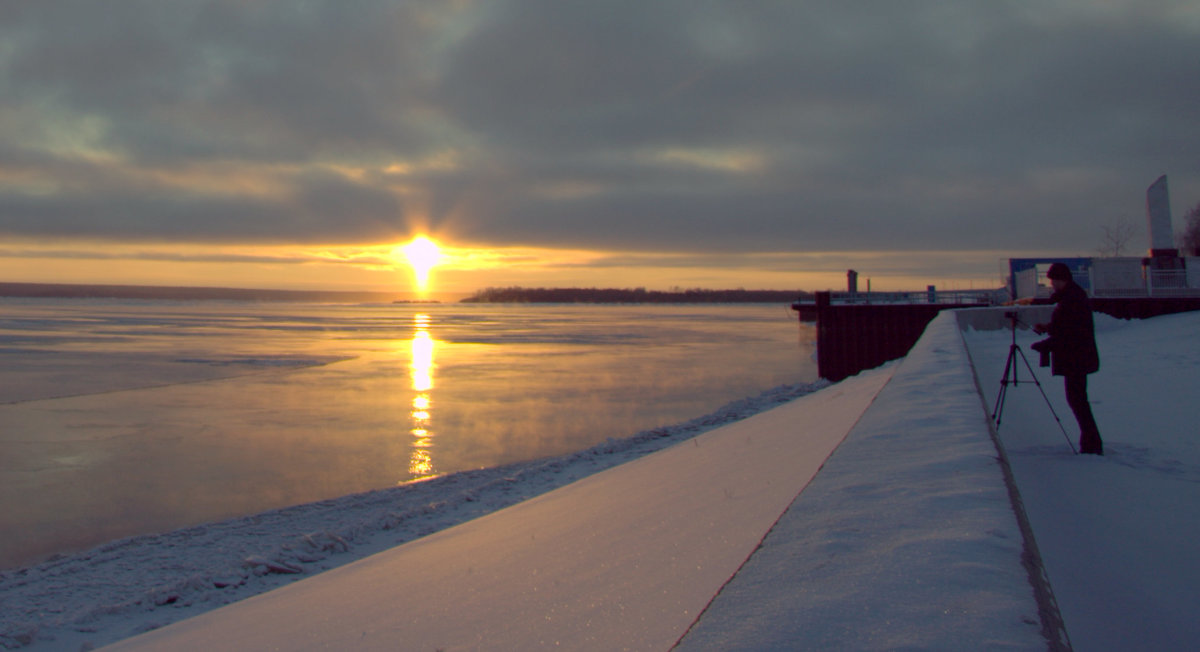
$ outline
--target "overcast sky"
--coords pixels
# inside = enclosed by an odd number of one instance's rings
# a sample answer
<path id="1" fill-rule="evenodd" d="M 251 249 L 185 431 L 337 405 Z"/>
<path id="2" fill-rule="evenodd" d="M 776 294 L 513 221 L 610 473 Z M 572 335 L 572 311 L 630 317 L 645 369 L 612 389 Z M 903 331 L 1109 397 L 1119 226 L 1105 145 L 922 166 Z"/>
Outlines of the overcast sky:
<path id="1" fill-rule="evenodd" d="M 3 1 L 0 5 L 0 235 L 11 240 L 297 244 L 393 242 L 424 228 L 479 246 L 521 246 L 689 254 L 849 251 L 1055 251 L 1089 254 L 1102 244 L 1102 226 L 1127 217 L 1137 225 L 1136 256 L 1144 252 L 1144 191 L 1161 174 L 1169 175 L 1176 222 L 1200 200 L 1200 6 L 1195 0 L 730 1 L 678 0 L 286 0 Z"/>

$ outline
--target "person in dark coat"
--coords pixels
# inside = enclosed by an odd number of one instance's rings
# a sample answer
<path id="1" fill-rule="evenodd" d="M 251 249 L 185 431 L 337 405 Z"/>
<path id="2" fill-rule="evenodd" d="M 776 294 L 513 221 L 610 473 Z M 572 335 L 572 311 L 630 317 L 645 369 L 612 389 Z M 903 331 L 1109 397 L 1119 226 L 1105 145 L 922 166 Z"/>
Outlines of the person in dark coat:
<path id="1" fill-rule="evenodd" d="M 1033 325 L 1034 332 L 1050 336 L 1032 346 L 1036 351 L 1051 353 L 1051 370 L 1053 375 L 1064 377 L 1066 397 L 1080 427 L 1080 453 L 1103 455 L 1103 444 L 1090 405 L 1087 393 L 1087 376 L 1098 371 L 1100 363 L 1095 341 L 1093 317 L 1086 291 L 1076 284 L 1068 267 L 1060 262 L 1050 265 L 1047 275 L 1055 291 L 1050 300 L 1056 305 L 1049 323 Z"/>

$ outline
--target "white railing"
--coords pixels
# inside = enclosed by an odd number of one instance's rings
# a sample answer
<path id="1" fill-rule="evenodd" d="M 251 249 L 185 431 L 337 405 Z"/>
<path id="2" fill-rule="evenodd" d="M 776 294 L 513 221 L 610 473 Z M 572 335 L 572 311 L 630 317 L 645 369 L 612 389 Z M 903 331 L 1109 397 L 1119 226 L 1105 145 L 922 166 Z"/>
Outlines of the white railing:
<path id="1" fill-rule="evenodd" d="M 1086 266 L 1080 265 L 1075 272 L 1075 280 L 1088 291 L 1089 296 L 1097 298 L 1200 298 L 1200 257 L 1187 257 L 1182 259 L 1179 269 L 1160 269 L 1147 265 L 1147 259 L 1139 257 L 1104 257 L 1087 260 Z M 1039 268 L 1029 267 L 1013 272 L 1014 295 L 1020 299 L 1046 299 L 1053 293 L 1050 283 L 1044 276 L 1049 265 L 1049 260 Z"/>
<path id="2" fill-rule="evenodd" d="M 1089 270 L 1089 282 L 1092 297 L 1105 298 L 1185 297 L 1200 297 L 1200 287 L 1194 287 L 1189 282 L 1189 273 L 1185 270 L 1163 270 L 1143 268 L 1139 278 L 1132 278 L 1128 276 L 1119 282 L 1101 276 Z M 1193 272 L 1192 277 L 1196 276 Z"/>
<path id="3" fill-rule="evenodd" d="M 1200 288 L 1189 288 L 1186 270 L 1147 270 L 1147 291 L 1150 296 L 1173 297 L 1200 296 Z"/>

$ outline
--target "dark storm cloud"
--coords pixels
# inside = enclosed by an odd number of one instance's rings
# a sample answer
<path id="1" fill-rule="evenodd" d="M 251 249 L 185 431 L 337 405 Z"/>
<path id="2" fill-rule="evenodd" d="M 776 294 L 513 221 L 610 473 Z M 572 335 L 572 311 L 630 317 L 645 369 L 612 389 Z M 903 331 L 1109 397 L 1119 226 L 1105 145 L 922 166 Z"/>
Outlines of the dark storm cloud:
<path id="1" fill-rule="evenodd" d="M 394 239 L 399 234 L 393 222 L 401 209 L 395 195 L 383 189 L 319 169 L 287 174 L 281 181 L 262 181 L 282 186 L 269 197 L 219 186 L 204 192 L 180 190 L 180 182 L 164 183 L 159 174 L 172 171 L 158 167 L 129 169 L 121 166 L 53 159 L 48 161 L 29 154 L 23 167 L 29 177 L 43 176 L 64 180 L 62 189 L 48 197 L 44 193 L 0 192 L 0 226 L 14 236 L 44 235 L 62 238 L 79 237 L 88 239 L 198 241 L 244 241 L 311 243 Z M 178 170 L 174 176 L 187 178 L 188 170 Z"/>
<path id="2" fill-rule="evenodd" d="M 1103 224 L 1123 215 L 1141 219 L 1144 188 L 1160 174 L 1169 173 L 1177 215 L 1200 199 L 1200 84 L 1200 10 L 1189 2 L 836 2 L 562 2 L 557 0 L 308 2 L 160 1 L 106 3 L 8 1 L 0 13 L 0 233 L 178 241 L 363 242 L 399 237 L 424 224 L 482 243 L 693 251 L 1057 248 L 1085 252 L 1094 248 Z"/>

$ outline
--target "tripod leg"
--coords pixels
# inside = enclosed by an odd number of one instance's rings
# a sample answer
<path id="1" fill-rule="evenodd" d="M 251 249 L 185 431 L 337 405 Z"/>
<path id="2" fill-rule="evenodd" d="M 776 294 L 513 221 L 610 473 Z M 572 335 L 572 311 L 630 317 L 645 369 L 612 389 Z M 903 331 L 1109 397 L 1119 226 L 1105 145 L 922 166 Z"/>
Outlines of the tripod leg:
<path id="1" fill-rule="evenodd" d="M 1069 446 L 1074 454 L 1079 454 L 1079 453 L 1067 432 L 1061 420 L 1054 409 L 1045 391 L 1033 370 L 1033 369 L 1023 351 L 1019 349 L 1016 349 L 1028 370 L 1035 384 L 1038 388 L 1046 404 L 1063 434 Z"/>
<path id="2" fill-rule="evenodd" d="M 1005 369 L 1000 382 L 1001 387 L 994 405 L 993 411 L 991 416 L 998 429 L 1000 425 L 1009 382 L 1010 373 L 1014 376 L 1013 385 L 1017 382 L 1015 378 L 1016 366 L 1015 354 L 1018 350 L 1014 344 L 1010 349 L 1005 365 Z"/>
<path id="3" fill-rule="evenodd" d="M 997 397 L 996 403 L 991 416 L 996 425 L 997 429 L 999 429 L 1001 423 L 1004 403 L 1006 396 L 1007 385 L 1002 385 Z"/>

